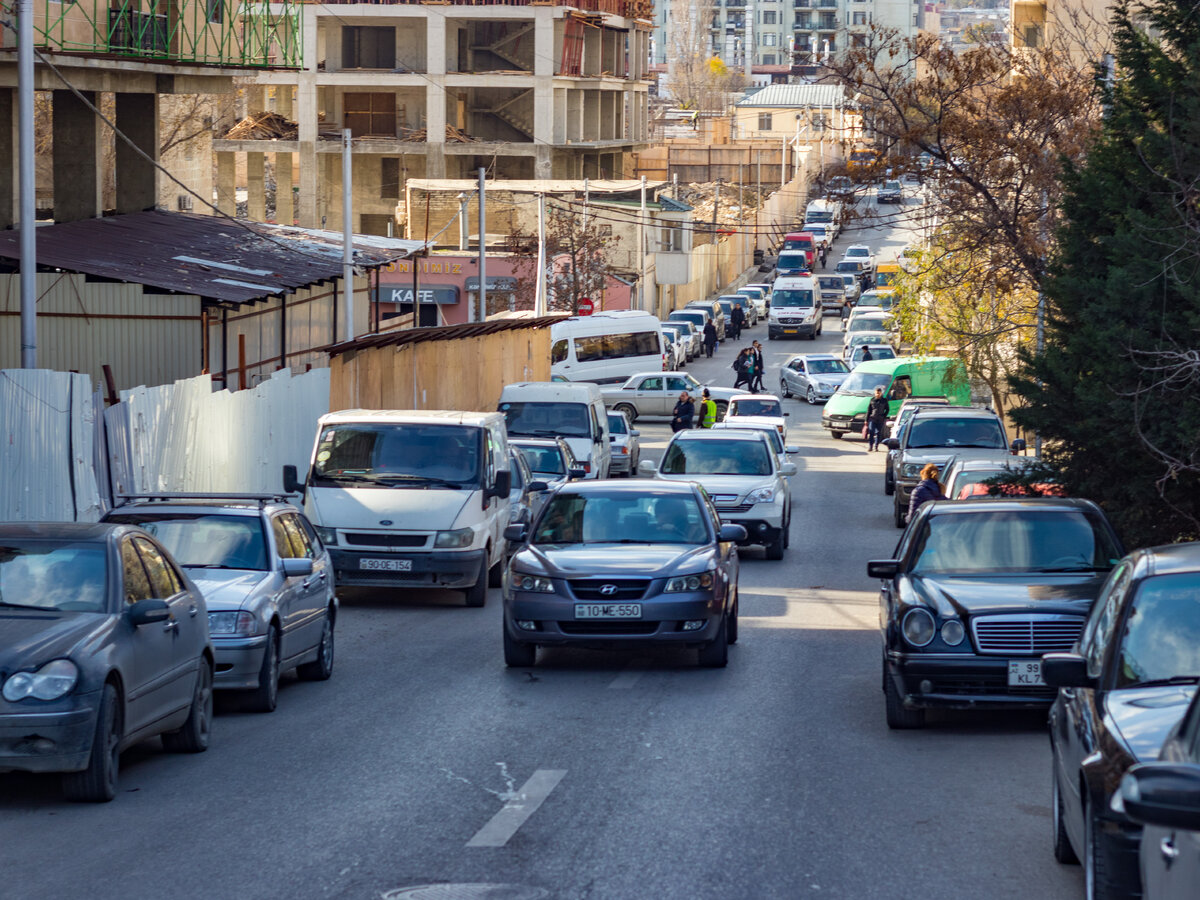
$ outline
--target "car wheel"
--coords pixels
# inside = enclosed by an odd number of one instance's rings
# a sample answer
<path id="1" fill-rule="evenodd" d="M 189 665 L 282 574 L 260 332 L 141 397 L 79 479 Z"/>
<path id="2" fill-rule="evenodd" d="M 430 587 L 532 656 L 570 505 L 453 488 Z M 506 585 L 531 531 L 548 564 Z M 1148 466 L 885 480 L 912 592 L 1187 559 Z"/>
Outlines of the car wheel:
<path id="1" fill-rule="evenodd" d="M 1089 804 L 1084 807 L 1085 837 L 1085 857 L 1084 861 L 1085 893 L 1086 900 L 1117 900 L 1126 896 L 1113 882 L 1110 870 L 1111 864 L 1109 849 Z"/>
<path id="2" fill-rule="evenodd" d="M 784 557 L 785 541 L 783 528 L 781 528 L 776 538 L 765 546 L 766 559 L 770 560 L 782 560 Z"/>
<path id="3" fill-rule="evenodd" d="M 775 335 L 769 332 L 768 335 L 768 340 L 771 341 L 775 340 Z"/>
<path id="4" fill-rule="evenodd" d="M 510 636 L 507 625 L 502 623 L 504 660 L 507 667 L 531 668 L 536 664 L 537 644 L 518 642 Z"/>
<path id="5" fill-rule="evenodd" d="M 733 645 L 737 643 L 738 639 L 738 627 L 739 599 L 735 591 L 730 613 L 727 620 L 727 641 L 729 645 Z"/>
<path id="6" fill-rule="evenodd" d="M 247 707 L 254 711 L 266 713 L 274 711 L 277 705 L 280 670 L 280 638 L 278 629 L 273 626 L 269 632 L 260 670 L 258 687 L 253 690 L 248 698 Z"/>
<path id="7" fill-rule="evenodd" d="M 891 496 L 894 495 L 895 487 L 891 466 L 890 465 L 885 469 L 884 478 L 884 489 L 885 495 Z"/>
<path id="8" fill-rule="evenodd" d="M 490 576 L 488 561 L 486 553 L 480 564 L 480 568 L 475 583 L 465 590 L 465 606 L 475 608 L 479 608 L 485 606 Z"/>
<path id="9" fill-rule="evenodd" d="M 723 401 L 716 401 L 716 407 L 717 421 L 723 421 L 726 415 L 728 407 L 728 403 Z"/>
<path id="10" fill-rule="evenodd" d="M 701 667 L 710 668 L 722 668 L 726 666 L 728 661 L 728 616 L 722 618 L 716 637 L 707 645 L 698 650 L 698 662 Z"/>
<path id="11" fill-rule="evenodd" d="M 613 407 L 615 412 L 624 412 L 631 424 L 636 421 L 638 416 L 636 408 L 630 404 L 626 403 L 620 403 Z"/>
<path id="12" fill-rule="evenodd" d="M 206 751 L 209 745 L 213 707 L 213 671 L 207 660 L 201 660 L 201 670 L 198 677 L 188 718 L 183 726 L 177 731 L 162 734 L 163 748 L 168 752 L 181 753 L 197 753 Z"/>
<path id="13" fill-rule="evenodd" d="M 790 548 L 790 508 L 787 513 L 783 527 L 783 545 L 785 549 Z"/>
<path id="14" fill-rule="evenodd" d="M 895 680 L 887 674 L 885 665 L 885 707 L 886 721 L 889 728 L 894 730 L 915 729 L 923 727 L 925 723 L 925 711 L 921 709 L 906 709 L 896 687 Z"/>
<path id="15" fill-rule="evenodd" d="M 488 587 L 495 588 L 501 587 L 503 583 L 504 565 L 504 560 L 502 559 L 488 569 Z M 488 552 L 490 555 L 490 548 Z"/>
<path id="16" fill-rule="evenodd" d="M 894 523 L 897 528 L 901 529 L 905 528 L 907 521 L 907 511 L 902 507 L 900 497 L 896 494 L 894 502 Z"/>
<path id="17" fill-rule="evenodd" d="M 818 401 L 814 388 L 811 385 L 808 389 L 806 396 L 806 402 L 811 405 L 816 405 Z"/>
<path id="18" fill-rule="evenodd" d="M 837 430 L 831 430 L 831 437 L 836 440 L 842 439 L 846 432 Z"/>
<path id="19" fill-rule="evenodd" d="M 783 398 L 790 398 L 792 395 L 787 383 L 784 379 L 780 379 L 780 393 Z"/>
<path id="20" fill-rule="evenodd" d="M 1063 804 L 1060 789 L 1052 755 L 1052 815 L 1053 851 L 1055 859 L 1060 863 L 1070 865 L 1079 865 L 1079 859 L 1072 846 L 1065 827 Z"/>
<path id="21" fill-rule="evenodd" d="M 332 608 L 328 608 L 323 625 L 317 657 L 314 661 L 300 665 L 297 669 L 298 678 L 309 681 L 319 681 L 328 680 L 332 674 L 335 654 L 334 615 Z"/>
<path id="22" fill-rule="evenodd" d="M 112 684 L 105 684 L 97 711 L 97 721 L 87 768 L 78 772 L 66 773 L 63 778 L 63 792 L 68 799 L 81 802 L 106 802 L 113 799 L 117 788 L 122 721 L 120 705 L 116 689 Z"/>

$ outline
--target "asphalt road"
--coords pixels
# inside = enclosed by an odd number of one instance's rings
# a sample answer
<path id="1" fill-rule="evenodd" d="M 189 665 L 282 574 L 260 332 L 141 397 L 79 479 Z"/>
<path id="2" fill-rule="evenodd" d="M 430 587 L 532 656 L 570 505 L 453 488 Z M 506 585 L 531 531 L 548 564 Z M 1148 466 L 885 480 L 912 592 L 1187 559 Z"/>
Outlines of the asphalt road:
<path id="1" fill-rule="evenodd" d="M 171 898 L 611 898 L 1008 898 L 1024 900 L 1081 896 L 1080 871 L 1055 864 L 1050 851 L 1049 756 L 1042 715 L 946 715 L 919 732 L 889 732 L 884 722 L 875 585 L 865 576 L 865 560 L 888 555 L 898 536 L 882 486 L 882 454 L 868 454 L 859 440 L 832 441 L 820 427 L 820 409 L 791 400 L 790 442 L 800 444 L 790 550 L 781 563 L 747 550 L 741 574 L 741 639 L 726 670 L 699 670 L 688 651 L 629 656 L 581 651 L 544 651 L 535 670 L 506 670 L 501 659 L 499 592 L 481 609 L 464 609 L 457 594 L 347 597 L 339 624 L 337 669 L 330 683 L 284 682 L 274 715 L 221 711 L 210 752 L 194 757 L 164 755 L 155 740 L 124 754 L 120 796 L 108 806 L 73 805 L 60 800 L 56 777 L 0 776 L 0 894 L 5 900 Z M 765 344 L 769 389 L 778 387 L 778 367 L 789 355 L 840 345 L 837 318 L 827 317 L 825 335 L 815 342 L 767 342 L 763 325 L 747 333 Z M 699 379 L 732 385 L 732 346 L 691 367 Z M 666 423 L 640 422 L 647 457 L 658 456 L 668 436 Z M 864 232 L 873 246 L 897 248 L 905 238 L 890 228 Z"/>

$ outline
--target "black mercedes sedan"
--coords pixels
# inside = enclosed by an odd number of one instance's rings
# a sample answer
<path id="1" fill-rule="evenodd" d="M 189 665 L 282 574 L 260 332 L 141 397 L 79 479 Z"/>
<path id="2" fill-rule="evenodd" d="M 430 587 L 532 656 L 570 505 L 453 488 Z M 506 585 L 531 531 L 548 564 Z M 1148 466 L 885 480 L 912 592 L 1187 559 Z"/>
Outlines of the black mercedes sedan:
<path id="1" fill-rule="evenodd" d="M 213 655 L 204 598 L 158 542 L 140 529 L 124 524 L 0 524 L 0 772 L 63 772 L 66 796 L 75 800 L 108 801 L 115 795 L 120 754 L 125 748 L 158 734 L 169 751 L 200 752 L 208 747 L 212 705 Z"/>
<path id="2" fill-rule="evenodd" d="M 1050 712 L 1050 735 L 1053 758 L 1052 797 L 1054 855 L 1063 864 L 1083 861 L 1089 898 L 1142 897 L 1138 854 L 1142 828 L 1127 814 L 1118 791 L 1123 776 L 1133 765 L 1157 759 L 1165 739 L 1183 717 L 1200 681 L 1200 543 L 1142 549 L 1121 560 L 1107 579 L 1077 645 L 1071 651 L 1047 654 L 1042 662 L 1045 680 L 1060 689 Z M 1198 883 L 1190 883 L 1194 898 Z"/>
<path id="3" fill-rule="evenodd" d="M 1124 551 L 1109 522 L 1098 507 L 1088 501 L 1050 498 L 978 501 L 949 501 L 923 504 L 905 531 L 892 559 L 868 562 L 868 576 L 881 578 L 880 621 L 883 641 L 882 680 L 887 724 L 892 728 L 922 727 L 927 708 L 1044 708 L 1054 700 L 1054 692 L 1042 678 L 1042 654 L 1072 647 L 1106 575 Z"/>
<path id="4" fill-rule="evenodd" d="M 509 564 L 504 582 L 503 647 L 507 666 L 533 666 L 539 646 L 633 649 L 656 645 L 698 649 L 701 666 L 722 667 L 727 664 L 729 645 L 738 642 L 738 542 L 747 539 L 744 526 L 721 523 L 713 503 L 696 483 L 637 480 L 621 484 L 603 480 L 567 483 L 552 495 L 531 527 L 511 525 L 504 537 L 521 545 Z"/>

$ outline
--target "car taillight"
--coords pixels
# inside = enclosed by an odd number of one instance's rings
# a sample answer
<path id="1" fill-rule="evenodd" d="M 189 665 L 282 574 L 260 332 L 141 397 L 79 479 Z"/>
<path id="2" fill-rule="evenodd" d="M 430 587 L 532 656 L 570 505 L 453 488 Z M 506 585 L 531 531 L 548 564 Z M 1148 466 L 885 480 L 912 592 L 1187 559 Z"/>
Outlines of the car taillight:
<path id="1" fill-rule="evenodd" d="M 590 475 L 591 469 L 590 462 L 583 462 L 582 467 L 585 473 L 589 473 Z"/>

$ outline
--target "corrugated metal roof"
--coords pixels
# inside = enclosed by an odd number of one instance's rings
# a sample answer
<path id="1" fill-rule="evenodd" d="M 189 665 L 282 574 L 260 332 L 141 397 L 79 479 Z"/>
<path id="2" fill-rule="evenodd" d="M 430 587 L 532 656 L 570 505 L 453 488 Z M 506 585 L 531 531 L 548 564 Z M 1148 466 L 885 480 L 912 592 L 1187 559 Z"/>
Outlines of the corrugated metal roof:
<path id="1" fill-rule="evenodd" d="M 843 88 L 833 84 L 805 84 L 773 84 L 767 86 L 738 102 L 736 107 L 776 107 L 789 108 L 851 106 L 852 102 L 847 98 Z"/>
<path id="2" fill-rule="evenodd" d="M 495 319 L 483 322 L 452 325 L 428 328 L 398 329 L 388 332 L 361 336 L 352 341 L 345 341 L 317 349 L 328 352 L 331 356 L 346 352 L 416 343 L 452 340 L 482 336 L 512 330 L 546 328 L 564 319 L 563 314 L 531 318 Z"/>
<path id="3" fill-rule="evenodd" d="M 45 226 L 36 229 L 38 268 L 52 268 L 234 303 L 254 302 L 342 276 L 341 234 L 248 222 L 236 224 L 225 218 L 161 211 L 150 211 Z M 374 268 L 411 255 L 425 247 L 422 241 L 355 235 L 355 266 Z M 18 231 L 0 231 L 0 258 L 19 258 Z"/>

